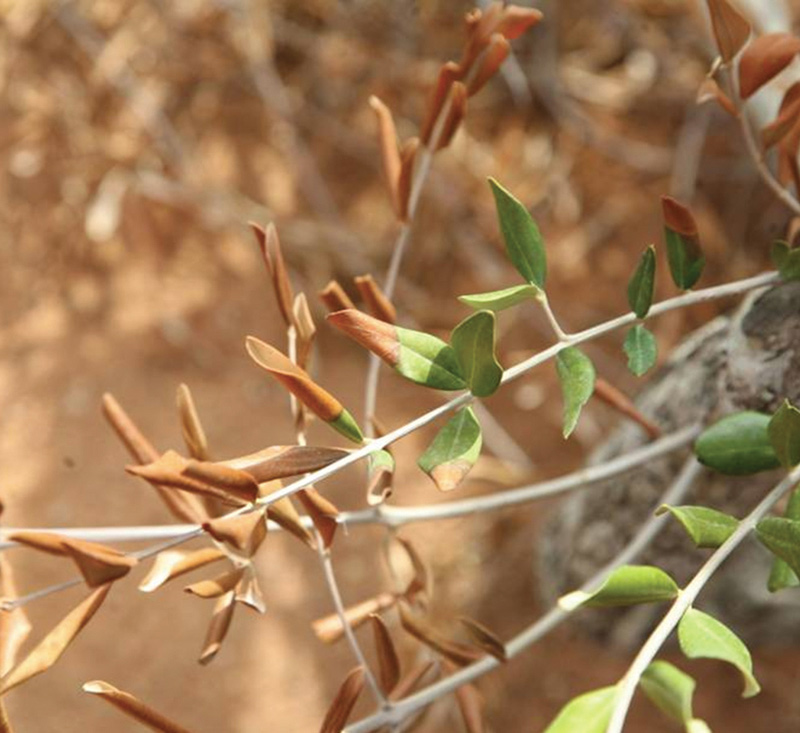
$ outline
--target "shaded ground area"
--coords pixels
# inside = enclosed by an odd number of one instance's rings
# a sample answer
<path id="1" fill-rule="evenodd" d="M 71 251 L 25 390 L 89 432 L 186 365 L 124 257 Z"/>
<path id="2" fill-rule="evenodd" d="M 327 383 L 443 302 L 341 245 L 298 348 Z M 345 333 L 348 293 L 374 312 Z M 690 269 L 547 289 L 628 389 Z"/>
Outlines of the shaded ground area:
<path id="1" fill-rule="evenodd" d="M 0 218 L 0 486 L 6 526 L 150 524 L 170 521 L 153 493 L 121 470 L 128 459 L 98 413 L 101 393 L 112 390 L 160 449 L 181 447 L 173 394 L 180 381 L 192 387 L 216 457 L 228 457 L 287 440 L 292 428 L 282 392 L 250 363 L 242 347 L 248 333 L 282 346 L 281 326 L 246 219 L 276 220 L 298 289 L 305 289 L 321 322 L 314 294 L 333 275 L 349 285 L 352 275 L 384 272 L 395 231 L 381 179 L 368 96 L 376 92 L 394 109 L 402 134 L 413 133 L 440 62 L 459 55 L 462 3 L 218 3 L 200 0 L 172 5 L 127 1 L 10 4 L 5 10 L 0 55 Z M 401 321 L 444 334 L 466 313 L 453 296 L 516 282 L 504 260 L 485 176 L 494 174 L 534 209 L 548 242 L 550 299 L 568 329 L 578 329 L 624 311 L 627 275 L 644 245 L 660 239 L 659 194 L 670 191 L 693 203 L 709 257 L 705 285 L 751 274 L 764 265 L 769 238 L 783 233 L 787 216 L 762 188 L 742 154 L 734 123 L 716 111 L 699 111 L 692 102 L 707 63 L 704 29 L 690 2 L 570 2 L 545 6 L 550 21 L 515 47 L 517 63 L 532 85 L 498 77 L 472 102 L 466 127 L 435 164 L 396 297 Z M 134 590 L 139 575 L 115 588 L 98 617 L 56 668 L 8 696 L 9 711 L 19 731 L 134 731 L 137 727 L 79 691 L 83 681 L 100 678 L 133 692 L 196 731 L 314 731 L 352 658 L 345 646 L 322 647 L 308 625 L 332 609 L 315 556 L 287 537 L 272 536 L 258 563 L 269 609 L 265 618 L 240 610 L 224 649 L 209 668 L 195 663 L 211 609 L 174 586 L 148 597 Z M 489 517 L 408 528 L 436 570 L 435 614 L 444 622 L 460 613 L 478 618 L 507 638 L 541 613 L 533 570 L 534 535 L 547 504 Z M 571 695 L 615 681 L 631 657 L 598 647 L 565 626 L 517 661 L 481 682 L 493 731 L 540 730 Z M 546 367 L 487 400 L 487 406 L 534 462 L 530 478 L 552 476 L 575 467 L 615 420 L 602 405 L 591 404 L 573 441 L 563 443 L 554 372 Z M 800 723 L 795 650 L 755 652 L 764 693 L 754 701 L 739 701 L 736 674 L 708 663 L 685 664 L 702 679 L 696 711 L 718 730 L 790 732 Z M 345 596 L 351 603 L 380 590 L 378 530 L 358 528 L 338 538 L 333 557 Z M 322 327 L 314 373 L 358 414 L 362 398 L 365 355 L 345 340 Z M 433 427 L 397 445 L 399 504 L 443 500 L 414 465 Z M 550 342 L 538 310 L 504 318 L 500 352 L 506 366 Z M 379 414 L 392 427 L 437 404 L 437 398 L 385 374 Z M 66 563 L 16 550 L 11 555 L 25 593 L 70 576 Z M 601 375 L 632 392 L 617 334 L 588 348 Z M 662 353 L 719 307 L 706 306 L 667 316 L 654 325 Z M 363 506 L 363 474 L 354 468 L 322 487 L 341 509 Z M 39 636 L 80 597 L 78 590 L 38 602 L 29 608 Z M 461 730 L 456 709 L 445 704 L 432 712 L 423 730 Z M 643 705 L 634 711 L 629 730 L 663 732 L 672 728 Z M 702 156 L 697 176 L 671 153 L 680 144 L 691 162 Z M 467 484 L 462 494 L 491 491 L 498 483 L 484 479 Z M 657 282 L 660 298 L 673 292 L 664 276 Z M 316 441 L 336 440 L 315 426 Z"/>

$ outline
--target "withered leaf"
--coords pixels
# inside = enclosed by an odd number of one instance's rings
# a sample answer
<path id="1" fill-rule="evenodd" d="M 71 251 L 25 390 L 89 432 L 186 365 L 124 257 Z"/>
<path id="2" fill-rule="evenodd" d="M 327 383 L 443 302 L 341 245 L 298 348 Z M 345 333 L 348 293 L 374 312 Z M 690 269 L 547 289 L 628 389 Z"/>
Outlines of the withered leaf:
<path id="1" fill-rule="evenodd" d="M 468 93 L 467 88 L 462 82 L 458 81 L 452 85 L 450 104 L 447 111 L 447 115 L 444 121 L 437 145 L 437 150 L 443 149 L 449 145 L 453 138 L 466 114 Z"/>
<path id="2" fill-rule="evenodd" d="M 378 97 L 373 95 L 369 98 L 369 103 L 376 115 L 378 126 L 378 137 L 383 165 L 383 171 L 391 202 L 397 213 L 398 209 L 397 186 L 401 165 L 398 147 L 396 130 L 391 111 Z"/>
<path id="3" fill-rule="evenodd" d="M 401 149 L 401 166 L 400 175 L 398 181 L 398 200 L 399 212 L 398 216 L 401 221 L 407 221 L 409 217 L 410 197 L 417 155 L 419 148 L 420 142 L 417 137 L 412 137 L 405 141 Z"/>
<path id="4" fill-rule="evenodd" d="M 267 506 L 267 514 L 268 518 L 302 541 L 312 549 L 316 547 L 313 536 L 303 524 L 299 514 L 291 501 L 290 497 L 285 497 Z"/>
<path id="5" fill-rule="evenodd" d="M 498 33 L 497 33 L 492 35 L 489 46 L 484 55 L 477 73 L 473 77 L 467 89 L 468 96 L 472 96 L 478 92 L 498 70 L 507 57 L 510 52 L 510 45 L 507 39 Z"/>
<path id="6" fill-rule="evenodd" d="M 543 17 L 542 13 L 539 9 L 518 6 L 514 5 L 508 5 L 503 8 L 503 12 L 494 30 L 509 40 L 514 40 L 519 37 L 529 29 L 541 21 Z"/>
<path id="7" fill-rule="evenodd" d="M 440 114 L 451 88 L 452 84 L 461 77 L 461 73 L 458 64 L 451 61 L 446 63 L 441 67 L 436 85 L 433 90 L 431 98 L 428 104 L 425 120 L 420 132 L 420 137 L 423 143 L 427 144 L 433 131 L 436 122 Z"/>
<path id="8" fill-rule="evenodd" d="M 187 729 L 175 723 L 143 703 L 131 694 L 120 690 L 101 680 L 86 682 L 81 689 L 86 692 L 100 697 L 130 717 L 152 730 L 162 733 L 190 733 Z"/>
<path id="9" fill-rule="evenodd" d="M 712 78 L 706 78 L 703 82 L 698 90 L 696 100 L 697 104 L 703 104 L 710 101 L 714 101 L 725 111 L 734 118 L 738 117 L 738 111 L 729 96 L 724 93 L 717 82 Z"/>
<path id="10" fill-rule="evenodd" d="M 454 663 L 463 666 L 469 665 L 482 657 L 483 653 L 469 646 L 450 639 L 434 628 L 429 622 L 413 612 L 405 603 L 400 602 L 398 607 L 402 626 L 410 634 L 426 645 Z"/>
<path id="11" fill-rule="evenodd" d="M 714 36 L 721 55 L 725 62 L 729 63 L 741 49 L 747 41 L 751 31 L 749 21 L 727 0 L 708 0 L 708 4 Z"/>
<path id="12" fill-rule="evenodd" d="M 332 279 L 318 295 L 320 299 L 327 308 L 329 312 L 334 312 L 340 310 L 356 308 L 353 302 L 338 282 Z"/>
<path id="13" fill-rule="evenodd" d="M 293 292 L 275 226 L 271 222 L 266 229 L 251 221 L 250 226 L 256 238 L 262 253 L 263 258 L 272 282 L 273 287 L 280 311 L 287 325 L 293 325 L 292 310 Z"/>
<path id="14" fill-rule="evenodd" d="M 0 612 L 0 676 L 7 674 L 16 663 L 18 653 L 29 634 L 32 627 L 24 607 L 18 607 L 13 610 Z M 0 593 L 3 598 L 12 599 L 19 597 L 15 582 L 13 569 L 4 552 L 0 554 Z"/>
<path id="15" fill-rule="evenodd" d="M 296 494 L 314 524 L 322 539 L 324 548 L 328 548 L 332 544 L 338 524 L 337 518 L 339 513 L 334 504 L 324 497 L 313 487 L 308 487 Z"/>
<path id="16" fill-rule="evenodd" d="M 53 555 L 60 556 L 66 555 L 66 550 L 62 541 L 64 537 L 55 533 L 45 532 L 35 532 L 22 530 L 22 531 L 11 532 L 6 535 L 7 539 L 28 547 Z"/>
<path id="17" fill-rule="evenodd" d="M 768 149 L 781 142 L 786 136 L 800 125 L 800 82 L 796 82 L 785 91 L 779 110 L 779 114 L 773 122 L 763 128 L 761 137 L 764 148 Z"/>
<path id="18" fill-rule="evenodd" d="M 380 616 L 374 613 L 369 616 L 372 626 L 378 661 L 381 686 L 386 694 L 390 694 L 400 680 L 400 664 L 397 652 L 388 629 Z"/>
<path id="19" fill-rule="evenodd" d="M 396 602 L 396 597 L 390 593 L 382 593 L 345 609 L 345 616 L 352 628 L 358 628 L 373 615 L 392 607 Z M 332 613 L 313 622 L 312 627 L 318 638 L 325 643 L 334 643 L 343 637 L 344 631 L 341 621 L 337 613 Z"/>
<path id="20" fill-rule="evenodd" d="M 641 426 L 651 439 L 657 439 L 661 433 L 659 427 L 641 413 L 630 398 L 613 385 L 598 376 L 595 381 L 595 387 L 593 395 L 629 419 Z"/>
<path id="21" fill-rule="evenodd" d="M 399 681 L 389 696 L 390 700 L 395 701 L 400 700 L 414 692 L 418 688 L 429 673 L 437 667 L 435 660 L 430 660 L 415 667 L 403 677 Z"/>
<path id="22" fill-rule="evenodd" d="M 236 592 L 232 590 L 219 598 L 215 605 L 199 661 L 203 665 L 210 663 L 216 656 L 226 636 L 230 626 L 235 606 Z"/>
<path id="23" fill-rule="evenodd" d="M 263 615 L 266 611 L 266 607 L 259 583 L 255 572 L 252 565 L 248 565 L 246 570 L 244 576 L 236 587 L 235 601 L 243 604 Z"/>
<path id="24" fill-rule="evenodd" d="M 364 668 L 360 666 L 351 671 L 344 680 L 328 710 L 320 729 L 320 733 L 341 733 L 363 689 L 365 682 Z"/>
<path id="25" fill-rule="evenodd" d="M 210 460 L 207 438 L 198 414 L 191 391 L 186 383 L 181 383 L 178 388 L 176 399 L 184 441 L 191 456 L 199 461 L 206 461 Z"/>
<path id="26" fill-rule="evenodd" d="M 396 535 L 387 546 L 387 563 L 392 576 L 398 584 L 402 592 L 407 598 L 412 599 L 420 592 L 424 592 L 426 596 L 431 597 L 433 589 L 433 576 L 427 564 L 419 554 L 414 546 L 408 539 Z"/>
<path id="27" fill-rule="evenodd" d="M 455 692 L 457 701 L 467 733 L 485 733 L 486 729 L 484 718 L 484 701 L 477 688 L 472 684 L 468 683 L 457 688 Z M 445 662 L 445 668 L 448 674 L 453 674 L 456 670 L 453 666 Z"/>
<path id="28" fill-rule="evenodd" d="M 209 547 L 190 552 L 174 550 L 168 550 L 158 554 L 154 563 L 150 570 L 139 586 L 139 590 L 149 593 L 159 588 L 171 580 L 185 574 L 227 557 L 224 551 L 213 547 Z"/>
<path id="29" fill-rule="evenodd" d="M 377 318 L 386 322 L 393 323 L 396 321 L 396 310 L 394 306 L 378 285 L 371 274 L 367 274 L 362 276 L 357 276 L 354 281 L 365 304 L 372 315 Z"/>
<path id="30" fill-rule="evenodd" d="M 260 484 L 277 479 L 295 476 L 316 471 L 333 463 L 347 455 L 348 451 L 337 448 L 310 446 L 288 445 L 286 446 L 273 446 L 252 454 L 221 462 L 222 465 L 245 471 Z"/>
<path id="31" fill-rule="evenodd" d="M 739 62 L 739 88 L 742 99 L 748 98 L 766 84 L 785 68 L 795 57 L 800 51 L 800 39 L 788 33 L 771 33 L 756 38 L 745 48 Z"/>
<path id="32" fill-rule="evenodd" d="M 238 567 L 210 579 L 203 580 L 185 587 L 184 591 L 205 599 L 219 597 L 227 593 L 235 588 L 243 576 L 244 572 L 244 567 Z"/>
<path id="33" fill-rule="evenodd" d="M 215 539 L 228 545 L 238 552 L 248 557 L 253 556 L 267 536 L 266 510 L 262 509 L 237 516 L 215 518 L 203 524 L 203 529 L 209 533 Z"/>
<path id="34" fill-rule="evenodd" d="M 461 617 L 457 620 L 463 625 L 474 644 L 503 663 L 507 660 L 507 652 L 504 644 L 490 629 L 476 621 L 467 617 Z"/>
<path id="35" fill-rule="evenodd" d="M 73 640 L 92 618 L 108 594 L 111 584 L 107 584 L 96 589 L 85 599 L 64 617 L 26 657 L 20 664 L 0 680 L 0 694 L 3 694 L 50 668 L 62 655 Z"/>
<path id="36" fill-rule="evenodd" d="M 300 367 L 304 368 L 306 367 L 310 356 L 314 338 L 316 333 L 316 328 L 309 308 L 307 299 L 304 293 L 299 293 L 295 298 L 293 305 L 293 315 L 295 323 L 298 344 L 297 351 L 297 362 Z"/>
<path id="37" fill-rule="evenodd" d="M 0 698 L 0 733 L 14 733 L 11 725 L 4 702 L 2 698 Z"/>
<path id="38" fill-rule="evenodd" d="M 258 496 L 258 483 L 248 472 L 215 463 L 190 459 L 185 464 L 182 470 L 182 475 L 189 478 L 215 487 L 246 502 L 253 502 Z"/>
<path id="39" fill-rule="evenodd" d="M 62 545 L 75 562 L 81 574 L 89 587 L 94 588 L 114 581 L 128 574 L 138 561 L 135 557 L 126 556 L 111 548 L 96 544 L 65 538 Z"/>

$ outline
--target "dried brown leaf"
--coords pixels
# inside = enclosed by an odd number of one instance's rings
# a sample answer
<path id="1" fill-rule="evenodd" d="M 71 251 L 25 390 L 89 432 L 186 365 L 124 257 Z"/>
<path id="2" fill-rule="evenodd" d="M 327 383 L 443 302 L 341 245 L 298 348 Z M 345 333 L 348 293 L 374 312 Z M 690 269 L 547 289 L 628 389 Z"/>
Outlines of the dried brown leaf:
<path id="1" fill-rule="evenodd" d="M 203 665 L 210 663 L 216 656 L 228 632 L 235 607 L 236 592 L 232 590 L 219 598 L 216 602 L 199 661 Z"/>
<path id="2" fill-rule="evenodd" d="M 710 101 L 715 101 L 720 107 L 734 118 L 738 117 L 739 113 L 731 99 L 725 94 L 713 78 L 707 77 L 700 86 L 696 99 L 697 104 L 703 104 Z"/>
<path id="3" fill-rule="evenodd" d="M 235 601 L 243 604 L 263 615 L 266 611 L 266 607 L 262 592 L 256 575 L 253 566 L 248 565 L 244 576 L 236 588 Z"/>
<path id="4" fill-rule="evenodd" d="M 295 298 L 293 306 L 293 314 L 297 335 L 297 363 L 301 368 L 305 368 L 309 360 L 314 339 L 316 332 L 316 328 L 309 307 L 307 299 L 304 293 L 299 293 Z"/>
<path id="5" fill-rule="evenodd" d="M 739 88 L 741 99 L 747 99 L 784 69 L 795 57 L 800 51 L 800 40 L 789 33 L 774 33 L 761 36 L 753 40 L 745 49 L 739 61 Z"/>
<path id="6" fill-rule="evenodd" d="M 185 587 L 184 591 L 205 599 L 212 598 L 217 598 L 226 594 L 234 589 L 244 575 L 244 567 L 238 567 L 219 575 L 214 578 L 203 580 Z"/>
<path id="7" fill-rule="evenodd" d="M 507 57 L 510 52 L 510 45 L 507 39 L 497 32 L 491 36 L 489 45 L 482 58 L 478 70 L 471 79 L 467 91 L 468 96 L 473 96 L 481 89 L 498 70 Z"/>
<path id="8" fill-rule="evenodd" d="M 363 689 L 365 682 L 364 668 L 360 666 L 351 671 L 344 680 L 328 710 L 320 729 L 320 733 L 341 733 Z"/>
<path id="9" fill-rule="evenodd" d="M 218 541 L 223 542 L 247 557 L 252 557 L 267 537 L 266 508 L 237 516 L 215 518 L 203 524 L 203 529 Z"/>
<path id="10" fill-rule="evenodd" d="M 32 628 L 24 607 L 20 606 L 12 610 L 0 612 L 0 676 L 7 674 L 15 665 L 19 651 L 27 638 Z M 14 599 L 18 597 L 13 568 L 7 559 L 5 553 L 0 553 L 0 595 L 7 599 Z"/>
<path id="11" fill-rule="evenodd" d="M 273 287 L 280 311 L 288 327 L 294 324 L 292 313 L 293 292 L 275 226 L 271 222 L 265 229 L 256 223 L 250 222 L 250 226 L 260 247 Z"/>
<path id="12" fill-rule="evenodd" d="M 662 196 L 662 206 L 664 222 L 667 227 L 689 238 L 696 238 L 698 235 L 698 229 L 694 218 L 690 210 L 675 199 L 669 196 Z"/>
<path id="13" fill-rule="evenodd" d="M 537 9 L 512 5 L 508 5 L 504 9 L 500 19 L 495 28 L 495 32 L 501 33 L 508 40 L 515 40 L 532 27 L 539 23 L 543 18 L 542 12 Z"/>
<path id="14" fill-rule="evenodd" d="M 191 479 L 214 487 L 247 503 L 252 503 L 259 496 L 258 482 L 247 472 L 218 463 L 188 459 L 181 470 L 182 475 Z"/>
<path id="15" fill-rule="evenodd" d="M 158 554 L 154 563 L 150 570 L 139 586 L 140 591 L 149 593 L 159 588 L 173 579 L 227 557 L 225 552 L 212 546 L 188 553 L 176 550 L 168 550 Z"/>
<path id="16" fill-rule="evenodd" d="M 207 438 L 198 414 L 193 397 L 188 385 L 181 383 L 178 388 L 176 399 L 184 441 L 191 456 L 196 459 L 202 461 L 210 460 Z"/>
<path id="17" fill-rule="evenodd" d="M 348 454 L 347 450 L 337 448 L 292 445 L 288 446 L 273 446 L 251 454 L 219 463 L 223 465 L 245 471 L 260 484 L 277 479 L 300 475 L 321 469 L 339 460 Z"/>
<path id="18" fill-rule="evenodd" d="M 330 313 L 331 312 L 348 309 L 354 309 L 355 305 L 348 295 L 337 281 L 332 280 L 317 294 Z"/>
<path id="19" fill-rule="evenodd" d="M 446 63 L 441 67 L 436 84 L 433 90 L 431 98 L 428 104 L 425 120 L 420 131 L 420 138 L 423 144 L 428 144 L 435 125 L 450 91 L 452 84 L 461 78 L 462 74 L 458 64 L 451 61 Z"/>
<path id="20" fill-rule="evenodd" d="M 620 390 L 604 379 L 597 377 L 595 383 L 595 389 L 593 395 L 623 415 L 642 427 L 651 439 L 657 439 L 661 434 L 659 427 L 640 412 L 631 399 Z"/>
<path id="21" fill-rule="evenodd" d="M 2 698 L 0 698 L 0 733 L 14 733 Z"/>
<path id="22" fill-rule="evenodd" d="M 384 503 L 393 491 L 393 486 L 394 472 L 386 466 L 381 465 L 370 474 L 367 489 L 367 502 L 369 506 L 376 506 Z"/>
<path id="23" fill-rule="evenodd" d="M 388 364 L 393 367 L 399 362 L 400 344 L 395 327 L 391 324 L 353 309 L 348 309 L 328 314 L 327 319 L 329 323 L 363 346 L 377 355 Z"/>
<path id="24" fill-rule="evenodd" d="M 312 487 L 299 491 L 297 495 L 304 508 L 310 517 L 321 537 L 325 548 L 330 547 L 335 535 L 338 524 L 337 518 L 339 513 L 337 508 Z"/>
<path id="25" fill-rule="evenodd" d="M 450 639 L 437 630 L 425 619 L 411 611 L 407 604 L 400 602 L 398 607 L 402 626 L 406 631 L 424 644 L 458 665 L 465 666 L 475 662 L 483 656 L 483 652 L 472 647 Z"/>
<path id="26" fill-rule="evenodd" d="M 397 188 L 401 165 L 395 126 L 391 111 L 378 97 L 373 95 L 369 98 L 369 103 L 376 115 L 378 126 L 378 137 L 381 154 L 384 175 L 391 201 L 396 213 L 399 213 L 398 196 Z"/>
<path id="27" fill-rule="evenodd" d="M 372 625 L 374 641 L 378 660 L 379 674 L 382 689 L 388 695 L 395 688 L 400 679 L 400 664 L 397 652 L 388 629 L 380 616 L 374 613 L 369 616 Z"/>
<path id="28" fill-rule="evenodd" d="M 713 32 L 720 54 L 725 62 L 729 63 L 743 47 L 749 38 L 751 30 L 749 22 L 728 0 L 708 0 L 708 4 Z"/>
<path id="29" fill-rule="evenodd" d="M 437 665 L 435 661 L 431 660 L 420 664 L 415 667 L 403 677 L 399 681 L 389 696 L 390 701 L 396 701 L 400 700 L 414 692 L 421 684 L 423 680 L 427 677 L 428 673 L 436 669 Z"/>
<path id="30" fill-rule="evenodd" d="M 467 733 L 485 733 L 486 729 L 484 718 L 484 701 L 478 690 L 473 684 L 467 683 L 457 688 L 455 692 L 457 701 Z M 446 661 L 442 664 L 448 675 L 454 674 L 458 669 Z"/>
<path id="31" fill-rule="evenodd" d="M 284 529 L 302 541 L 312 549 L 315 549 L 315 544 L 313 536 L 309 531 L 302 523 L 300 516 L 289 497 L 285 497 L 267 506 L 267 513 L 268 519 L 274 521 Z"/>
<path id="32" fill-rule="evenodd" d="M 101 680 L 86 682 L 81 689 L 86 692 L 100 697 L 130 717 L 152 730 L 162 733 L 190 733 L 187 729 L 175 723 L 143 703 L 131 694 L 120 690 Z"/>
<path id="33" fill-rule="evenodd" d="M 450 103 L 447 113 L 436 148 L 438 150 L 443 149 L 449 145 L 453 138 L 466 114 L 468 93 L 467 95 L 467 89 L 461 81 L 453 83 Z"/>
<path id="34" fill-rule="evenodd" d="M 351 627 L 358 628 L 368 620 L 371 616 L 394 606 L 397 600 L 392 593 L 382 593 L 345 609 L 345 615 Z M 336 642 L 344 636 L 344 628 L 337 613 L 332 613 L 313 622 L 312 627 L 316 635 L 322 642 L 330 644 Z"/>
<path id="35" fill-rule="evenodd" d="M 766 150 L 781 142 L 800 122 L 800 82 L 795 82 L 785 93 L 776 119 L 762 130 L 762 144 Z"/>
<path id="36" fill-rule="evenodd" d="M 466 630 L 472 642 L 477 646 L 503 663 L 507 660 L 507 652 L 504 643 L 492 631 L 482 624 L 474 620 L 467 617 L 460 617 L 458 620 Z"/>
<path id="37" fill-rule="evenodd" d="M 62 543 L 67 553 L 72 557 L 88 586 L 93 588 L 110 583 L 128 574 L 139 561 L 134 557 L 127 556 L 111 548 L 100 545 L 67 538 L 63 538 Z"/>
<path id="38" fill-rule="evenodd" d="M 404 222 L 408 221 L 409 215 L 410 200 L 412 185 L 414 178 L 415 165 L 420 144 L 420 140 L 416 137 L 412 137 L 405 141 L 401 150 L 401 169 L 398 184 L 399 219 Z"/>
<path id="39" fill-rule="evenodd" d="M 62 541 L 65 538 L 61 535 L 48 532 L 38 532 L 21 530 L 21 531 L 10 532 L 6 535 L 7 539 L 33 549 L 57 556 L 65 556 L 67 553 Z"/>
<path id="40" fill-rule="evenodd" d="M 360 293 L 362 298 L 368 309 L 373 316 L 389 323 L 395 323 L 396 319 L 396 310 L 394 306 L 386 296 L 370 274 L 356 277 L 354 281 Z"/>
<path id="41" fill-rule="evenodd" d="M 107 584 L 96 589 L 85 599 L 62 619 L 26 657 L 20 664 L 0 680 L 0 696 L 5 693 L 50 668 L 62 655 L 70 644 L 91 619 L 105 599 L 111 586 Z"/>

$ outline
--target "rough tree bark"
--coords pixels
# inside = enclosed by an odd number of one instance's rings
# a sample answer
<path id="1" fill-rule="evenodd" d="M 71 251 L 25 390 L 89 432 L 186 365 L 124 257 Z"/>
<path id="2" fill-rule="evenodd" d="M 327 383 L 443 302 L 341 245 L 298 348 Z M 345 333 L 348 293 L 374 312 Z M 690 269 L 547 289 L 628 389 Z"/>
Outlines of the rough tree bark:
<path id="1" fill-rule="evenodd" d="M 698 420 L 708 421 L 737 410 L 775 411 L 784 397 L 800 404 L 800 281 L 752 294 L 732 316 L 718 318 L 688 338 L 674 353 L 656 378 L 644 389 L 636 402 L 643 413 L 655 419 L 665 433 Z M 560 505 L 546 525 L 539 544 L 539 575 L 543 595 L 550 604 L 562 593 L 576 588 L 617 553 L 651 512 L 686 457 L 685 453 L 654 462 L 639 470 L 572 495 Z M 752 644 L 800 642 L 800 592 L 792 589 L 772 595 L 765 588 L 772 557 L 753 539 L 730 559 L 703 593 L 698 606 L 720 617 Z M 684 504 L 701 503 L 742 517 L 779 478 L 779 471 L 747 477 L 726 477 L 708 472 L 700 478 Z M 645 606 L 623 611 L 585 611 L 577 618 L 593 634 L 621 647 L 632 647 L 640 642 L 664 608 Z M 677 523 L 671 522 L 638 562 L 659 565 L 684 584 L 710 551 L 696 549 Z M 644 443 L 642 432 L 635 425 L 622 424 L 592 456 L 591 463 L 602 462 Z"/>

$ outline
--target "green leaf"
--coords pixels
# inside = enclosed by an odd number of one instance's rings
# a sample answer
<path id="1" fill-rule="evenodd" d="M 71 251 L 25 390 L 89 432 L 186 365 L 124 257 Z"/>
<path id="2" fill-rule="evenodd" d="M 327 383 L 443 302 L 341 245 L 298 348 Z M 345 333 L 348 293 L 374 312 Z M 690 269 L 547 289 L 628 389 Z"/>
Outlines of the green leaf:
<path id="1" fill-rule="evenodd" d="M 482 443 L 481 427 L 471 407 L 466 407 L 458 411 L 439 432 L 418 461 L 419 467 L 433 479 L 439 489 L 443 491 L 450 491 L 458 486 L 478 459 Z"/>
<path id="2" fill-rule="evenodd" d="M 723 544 L 737 528 L 739 524 L 739 520 L 729 515 L 710 508 L 699 506 L 683 506 L 675 507 L 663 504 L 655 513 L 659 515 L 668 512 L 680 522 L 698 548 L 716 548 Z"/>
<path id="3" fill-rule="evenodd" d="M 637 317 L 641 319 L 645 318 L 651 306 L 653 297 L 656 262 L 655 247 L 651 244 L 644 252 L 634 273 L 629 282 L 627 292 L 629 305 Z"/>
<path id="4" fill-rule="evenodd" d="M 628 357 L 628 368 L 636 377 L 641 376 L 653 366 L 657 357 L 657 345 L 654 335 L 644 326 L 638 323 L 628 332 L 622 348 Z"/>
<path id="5" fill-rule="evenodd" d="M 347 409 L 343 408 L 340 414 L 333 420 L 326 423 L 338 432 L 355 443 L 361 444 L 364 439 L 361 430 L 353 416 Z"/>
<path id="6" fill-rule="evenodd" d="M 771 419 L 768 426 L 768 433 L 770 441 L 781 464 L 786 468 L 790 468 L 800 463 L 800 411 L 786 399 Z"/>
<path id="7" fill-rule="evenodd" d="M 691 607 L 683 616 L 678 627 L 678 635 L 680 646 L 685 656 L 691 659 L 704 658 L 728 662 L 739 669 L 743 676 L 745 685 L 742 697 L 752 697 L 760 692 L 760 686 L 753 674 L 751 656 L 746 646 L 729 628 L 713 617 Z"/>
<path id="8" fill-rule="evenodd" d="M 668 261 L 673 280 L 678 287 L 684 290 L 692 288 L 701 275 L 705 264 L 705 259 L 701 251 L 696 223 L 689 209 L 670 197 L 663 196 L 662 203 L 665 225 L 664 231 L 667 248 Z"/>
<path id="9" fill-rule="evenodd" d="M 800 585 L 800 578 L 783 559 L 776 557 L 773 562 L 768 582 L 768 590 L 771 592 L 776 592 L 783 589 Z M 800 520 L 800 488 L 796 488 L 791 494 L 783 518 L 795 520 Z"/>
<path id="10" fill-rule="evenodd" d="M 605 733 L 610 722 L 614 707 L 617 691 L 617 686 L 611 686 L 585 693 L 571 700 L 560 712 L 544 733 Z"/>
<path id="11" fill-rule="evenodd" d="M 787 281 L 800 279 L 800 248 L 791 249 L 786 242 L 781 241 L 777 241 L 772 245 L 771 254 L 772 260 L 779 272 L 782 279 Z"/>
<path id="12" fill-rule="evenodd" d="M 635 566 L 631 565 L 618 568 L 607 577 L 599 588 L 591 592 L 578 590 L 561 597 L 558 603 L 561 608 L 571 611 L 580 606 L 591 607 L 600 607 L 623 606 L 644 603 L 655 603 L 673 599 L 679 594 L 679 588 L 673 579 L 661 569 L 651 566 Z"/>
<path id="13" fill-rule="evenodd" d="M 495 356 L 495 331 L 496 319 L 493 312 L 483 309 L 468 317 L 455 328 L 451 336 L 451 343 L 468 387 L 476 397 L 485 397 L 494 393 L 499 386 L 502 378 L 503 370 Z"/>
<path id="14" fill-rule="evenodd" d="M 724 474 L 731 475 L 747 475 L 779 467 L 780 462 L 770 442 L 768 431 L 770 416 L 748 410 L 724 417 L 708 428 L 701 434 L 695 443 L 694 450 L 701 463 Z"/>
<path id="15" fill-rule="evenodd" d="M 693 719 L 688 721 L 686 725 L 686 733 L 712 733 L 711 729 L 706 722 L 700 719 Z"/>
<path id="16" fill-rule="evenodd" d="M 458 300 L 476 310 L 483 310 L 500 311 L 515 306 L 524 302 L 538 299 L 542 291 L 535 285 L 528 284 L 515 286 L 495 291 L 459 296 Z"/>
<path id="17" fill-rule="evenodd" d="M 500 227 L 505 241 L 507 253 L 512 263 L 526 281 L 544 290 L 547 272 L 544 242 L 538 227 L 523 204 L 495 180 L 490 177 L 489 181 L 495 200 Z"/>
<path id="18" fill-rule="evenodd" d="M 592 361 L 576 347 L 567 347 L 559 353 L 556 359 L 556 367 L 561 386 L 564 403 L 564 415 L 563 434 L 566 439 L 573 431 L 577 423 L 582 408 L 590 398 L 594 390 L 595 379 L 596 373 Z"/>
<path id="19" fill-rule="evenodd" d="M 692 706 L 692 699 L 696 684 L 694 679 L 673 665 L 665 661 L 658 660 L 651 663 L 644 672 L 640 680 L 640 686 L 650 700 L 664 713 L 679 723 L 687 724 L 693 719 Z"/>
<path id="20" fill-rule="evenodd" d="M 436 337 L 429 334 L 400 327 L 396 327 L 397 340 L 400 345 L 395 368 L 401 375 L 414 382 L 436 389 L 451 391 L 465 389 L 467 385 L 463 378 L 456 354 L 452 347 Z"/>
<path id="21" fill-rule="evenodd" d="M 756 527 L 756 533 L 759 540 L 775 555 L 786 562 L 794 573 L 800 578 L 800 520 L 787 518 L 773 517 L 768 517 L 761 520 Z"/>

